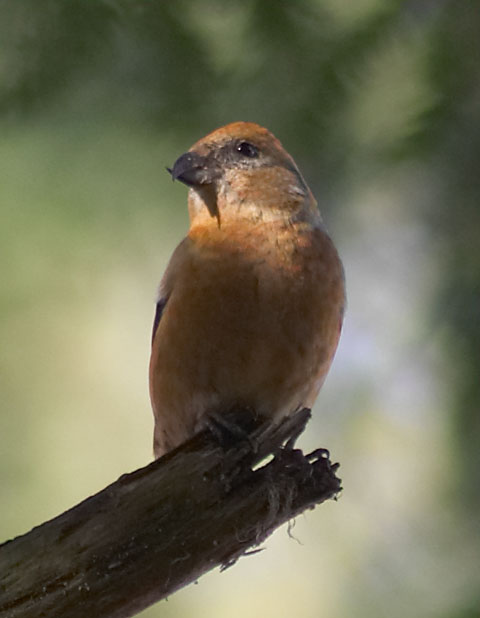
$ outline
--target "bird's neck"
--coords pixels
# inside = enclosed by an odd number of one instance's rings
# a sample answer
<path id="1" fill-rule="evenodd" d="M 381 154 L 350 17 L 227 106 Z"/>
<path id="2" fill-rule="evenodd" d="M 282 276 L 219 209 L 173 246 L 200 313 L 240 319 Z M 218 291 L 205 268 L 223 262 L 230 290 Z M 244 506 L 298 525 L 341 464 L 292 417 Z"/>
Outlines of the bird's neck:
<path id="1" fill-rule="evenodd" d="M 227 217 L 220 227 L 212 218 L 194 222 L 189 231 L 188 236 L 193 251 L 199 251 L 203 257 L 209 256 L 215 259 L 229 259 L 234 256 L 256 260 L 266 264 L 273 260 L 274 265 L 288 265 L 300 259 L 305 249 L 308 251 L 319 226 L 313 226 L 309 223 L 304 221 L 289 222 L 279 219 L 274 221 L 253 223 L 249 220 L 243 219 L 238 219 L 233 220 Z"/>
<path id="2" fill-rule="evenodd" d="M 232 200 L 232 191 L 226 192 L 216 191 L 211 187 L 207 187 L 201 190 L 190 190 L 188 202 L 191 228 L 199 226 L 206 228 L 231 229 L 237 226 L 253 229 L 258 226 L 272 225 L 275 229 L 298 224 L 306 224 L 312 227 L 322 227 L 322 221 L 321 216 L 314 199 L 310 192 L 306 195 L 298 194 L 292 194 L 288 196 L 288 202 L 282 201 L 279 195 L 277 200 L 256 198 L 251 200 L 249 196 L 240 196 L 236 194 Z"/>

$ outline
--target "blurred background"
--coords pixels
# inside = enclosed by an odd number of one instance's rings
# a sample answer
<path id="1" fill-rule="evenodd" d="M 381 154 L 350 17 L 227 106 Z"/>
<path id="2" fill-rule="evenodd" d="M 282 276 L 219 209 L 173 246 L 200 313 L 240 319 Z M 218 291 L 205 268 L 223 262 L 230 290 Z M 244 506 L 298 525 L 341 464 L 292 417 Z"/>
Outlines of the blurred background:
<path id="1" fill-rule="evenodd" d="M 342 497 L 296 519 L 293 541 L 284 526 L 266 544 L 267 550 L 222 573 L 216 571 L 144 613 L 142 617 L 265 617 L 474 618 L 480 615 L 480 2 L 472 0 L 362 0 L 234 1 L 208 0 L 1 0 L 0 5 L 0 489 L 0 540 L 21 534 L 151 460 L 152 420 L 148 397 L 147 370 L 156 288 L 170 254 L 187 230 L 186 187 L 171 181 L 164 168 L 208 131 L 233 120 L 253 120 L 271 129 L 295 158 L 312 189 L 345 264 L 349 302 L 342 340 L 332 369 L 301 444 L 304 448 L 329 447 L 345 487 Z"/>

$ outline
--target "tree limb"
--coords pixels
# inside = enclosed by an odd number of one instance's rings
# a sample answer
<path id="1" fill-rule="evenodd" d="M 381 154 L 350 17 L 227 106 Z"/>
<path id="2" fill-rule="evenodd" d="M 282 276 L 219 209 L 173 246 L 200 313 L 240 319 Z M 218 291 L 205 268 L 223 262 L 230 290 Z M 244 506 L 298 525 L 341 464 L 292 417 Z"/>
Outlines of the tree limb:
<path id="1" fill-rule="evenodd" d="M 319 450 L 305 457 L 301 451 L 281 446 L 302 431 L 309 417 L 309 411 L 303 410 L 275 426 L 265 424 L 255 429 L 248 439 L 221 446 L 208 430 L 197 435 L 174 451 L 145 467 L 123 477 L 102 491 L 28 533 L 0 546 L 0 618 L 84 618 L 91 615 L 100 618 L 123 618 L 131 616 L 193 581 L 217 565 L 229 566 L 250 548 L 264 541 L 277 527 L 305 510 L 335 496 L 341 489 L 339 480 L 334 473 L 338 465 L 331 465 L 326 451 Z M 260 461 L 273 453 L 274 458 L 257 468 Z"/>

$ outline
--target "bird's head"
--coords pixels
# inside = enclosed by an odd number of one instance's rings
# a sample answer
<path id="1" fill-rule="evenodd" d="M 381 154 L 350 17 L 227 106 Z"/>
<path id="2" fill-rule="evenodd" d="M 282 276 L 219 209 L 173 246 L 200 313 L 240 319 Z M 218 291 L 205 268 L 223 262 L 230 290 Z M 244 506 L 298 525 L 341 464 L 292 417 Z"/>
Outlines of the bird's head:
<path id="1" fill-rule="evenodd" d="M 194 144 L 189 151 L 179 157 L 169 172 L 174 180 L 178 180 L 190 187 L 189 208 L 192 225 L 197 221 L 203 224 L 214 216 L 219 224 L 233 220 L 244 219 L 255 223 L 277 220 L 305 219 L 311 221 L 320 219 L 315 200 L 291 156 L 286 152 L 277 138 L 266 129 L 254 123 L 246 122 L 235 122 L 215 130 Z"/>

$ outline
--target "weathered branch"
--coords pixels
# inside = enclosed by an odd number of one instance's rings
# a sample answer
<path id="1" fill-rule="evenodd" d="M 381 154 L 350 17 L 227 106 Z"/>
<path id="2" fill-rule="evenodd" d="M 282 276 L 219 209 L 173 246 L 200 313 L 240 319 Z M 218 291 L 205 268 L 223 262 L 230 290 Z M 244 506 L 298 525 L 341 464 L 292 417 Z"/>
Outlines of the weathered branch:
<path id="1" fill-rule="evenodd" d="M 124 477 L 68 511 L 21 536 L 0 546 L 0 618 L 84 618 L 88 616 L 115 618 L 132 616 L 218 565 L 228 566 L 251 547 L 259 544 L 279 526 L 304 510 L 336 495 L 342 489 L 325 450 L 320 450 L 306 456 L 300 451 L 280 446 L 302 431 L 309 417 L 309 412 L 304 410 L 274 426 L 262 425 L 252 433 L 249 440 L 237 441 L 228 447 L 213 440 L 210 432 L 204 432 L 159 460 Z M 251 469 L 270 454 L 275 457 L 263 466 Z"/>

